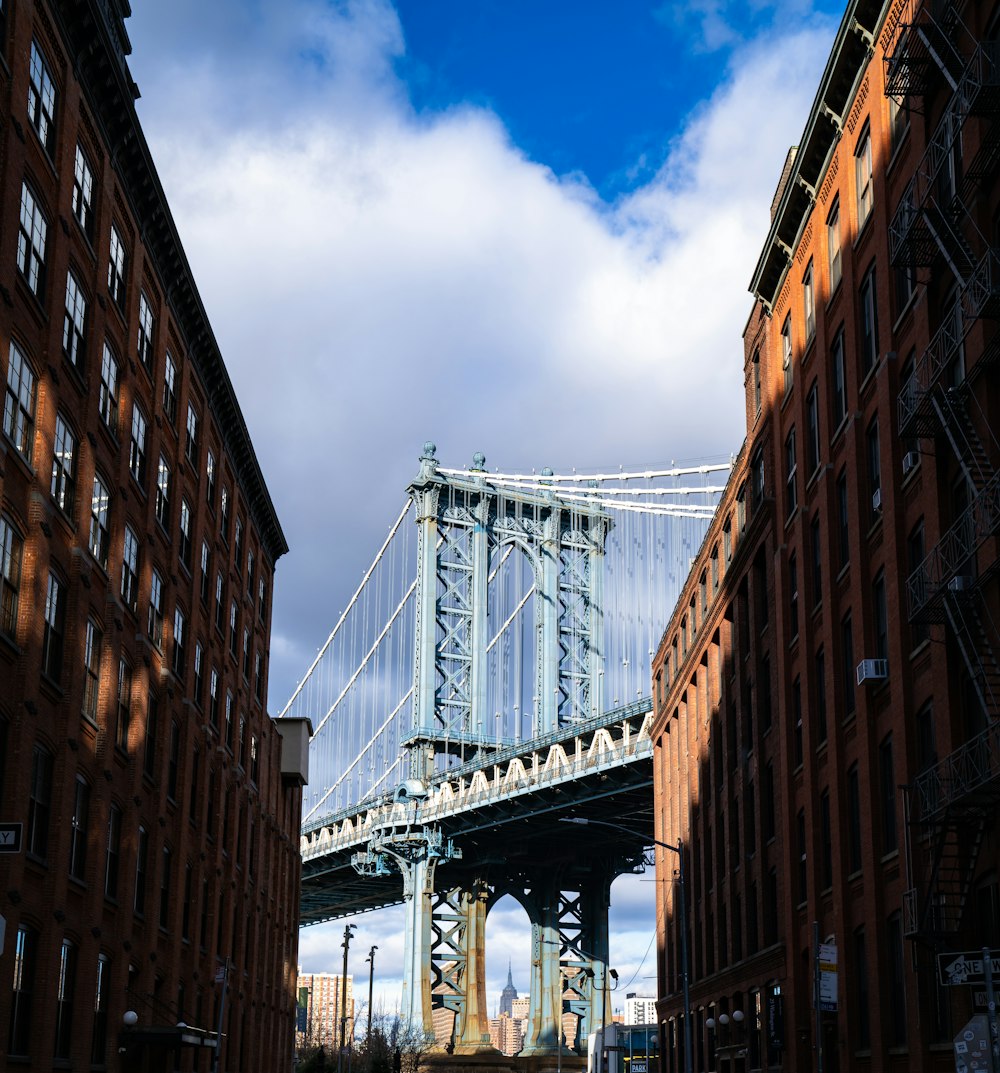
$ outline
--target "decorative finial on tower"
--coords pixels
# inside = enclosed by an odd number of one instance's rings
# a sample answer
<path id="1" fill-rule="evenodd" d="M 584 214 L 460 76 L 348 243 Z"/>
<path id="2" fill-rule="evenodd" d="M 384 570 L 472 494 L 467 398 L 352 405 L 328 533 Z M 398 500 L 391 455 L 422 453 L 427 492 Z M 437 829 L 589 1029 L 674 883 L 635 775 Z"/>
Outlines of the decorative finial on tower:
<path id="1" fill-rule="evenodd" d="M 481 472 L 485 471 L 486 457 L 483 452 L 476 452 L 473 457 L 471 471 L 476 472 Z"/>
<path id="2" fill-rule="evenodd" d="M 424 443 L 422 453 L 420 457 L 420 470 L 418 480 L 427 480 L 434 477 L 437 471 L 436 446 L 433 442 L 428 440 Z"/>
<path id="3" fill-rule="evenodd" d="M 423 452 L 420 458 L 421 461 L 428 460 L 435 460 L 436 444 L 428 440 L 423 444 Z"/>

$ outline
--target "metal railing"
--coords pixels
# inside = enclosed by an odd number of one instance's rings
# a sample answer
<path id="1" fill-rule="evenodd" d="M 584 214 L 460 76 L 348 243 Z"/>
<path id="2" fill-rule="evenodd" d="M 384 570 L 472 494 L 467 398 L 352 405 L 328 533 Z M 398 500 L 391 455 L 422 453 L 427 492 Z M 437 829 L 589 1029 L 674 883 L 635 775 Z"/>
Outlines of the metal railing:
<path id="1" fill-rule="evenodd" d="M 1000 778 L 1000 721 L 995 721 L 979 734 L 918 776 L 913 786 L 920 808 L 920 821 L 932 820 L 950 806 Z"/>

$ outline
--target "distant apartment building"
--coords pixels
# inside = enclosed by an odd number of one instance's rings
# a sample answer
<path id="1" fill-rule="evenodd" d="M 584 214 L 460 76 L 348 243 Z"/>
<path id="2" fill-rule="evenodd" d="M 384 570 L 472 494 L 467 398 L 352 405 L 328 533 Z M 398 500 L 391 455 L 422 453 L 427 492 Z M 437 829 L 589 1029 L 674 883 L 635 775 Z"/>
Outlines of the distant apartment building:
<path id="1" fill-rule="evenodd" d="M 628 1026 L 639 1025 L 657 1024 L 656 1007 L 656 1000 L 651 997 L 628 994 L 625 999 L 623 1023 Z"/>
<path id="2" fill-rule="evenodd" d="M 299 1045 L 314 1047 L 323 1045 L 327 1050 L 339 1048 L 342 1031 L 345 1042 L 353 1040 L 355 1013 L 352 975 L 346 976 L 346 1003 L 344 999 L 345 978 L 341 975 L 323 973 L 309 974 L 300 972 L 298 976 L 298 987 L 300 1002 L 306 1009 L 304 1031 L 300 1032 Z"/>
<path id="3" fill-rule="evenodd" d="M 265 710 L 275 563 L 288 550 L 243 417 L 135 112 L 137 90 L 127 63 L 129 0 L 2 0 L 0 14 L 0 388 L 4 397 L 0 435 L 0 822 L 19 825 L 20 851 L 1 857 L 4 938 L 0 960 L 0 1070 L 159 1068 L 207 1069 L 218 1043 L 220 1069 L 289 1069 L 292 1048 L 300 863 L 298 843 L 306 738 L 301 720 L 277 727 Z"/>
<path id="4" fill-rule="evenodd" d="M 499 1017 L 490 1019 L 490 1039 L 491 1045 L 506 1055 L 515 1055 L 523 1048 L 524 1039 L 523 1022 L 512 1017 L 504 1011 Z"/>
<path id="5" fill-rule="evenodd" d="M 683 846 L 688 913 L 682 922 L 673 853 L 658 856 L 661 953 L 658 1012 L 666 1070 L 685 1070 L 684 949 L 690 974 L 692 1069 L 807 1070 L 888 1070 L 931 1071 L 955 1066 L 950 1043 L 977 1012 L 977 996 L 939 970 L 937 954 L 1000 947 L 1000 763 L 1000 583 L 997 565 L 1000 399 L 1000 193 L 1000 51 L 996 3 L 850 0 L 798 146 L 789 156 L 773 203 L 771 226 L 752 281 L 754 304 L 744 332 L 747 440 L 654 660 L 656 837 Z"/>

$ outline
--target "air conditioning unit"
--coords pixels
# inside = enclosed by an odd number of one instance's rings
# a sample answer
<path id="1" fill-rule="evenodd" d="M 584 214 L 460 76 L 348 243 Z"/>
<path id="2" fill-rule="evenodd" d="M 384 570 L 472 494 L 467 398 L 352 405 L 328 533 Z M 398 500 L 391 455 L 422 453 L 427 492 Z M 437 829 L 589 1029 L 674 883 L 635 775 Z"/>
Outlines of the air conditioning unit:
<path id="1" fill-rule="evenodd" d="M 919 454 L 915 451 L 910 451 L 903 456 L 902 465 L 902 471 L 904 476 L 913 471 L 919 463 Z"/>
<path id="2" fill-rule="evenodd" d="M 857 683 L 860 687 L 864 682 L 871 680 L 885 680 L 888 676 L 888 669 L 887 660 L 883 659 L 865 659 L 860 662 L 857 667 Z"/>
<path id="3" fill-rule="evenodd" d="M 875 513 L 881 510 L 881 488 L 875 490 L 872 497 L 872 508 Z"/>
<path id="4" fill-rule="evenodd" d="M 963 592 L 971 589 L 974 580 L 971 576 L 965 575 L 958 575 L 949 581 L 947 587 L 950 592 L 955 593 Z"/>

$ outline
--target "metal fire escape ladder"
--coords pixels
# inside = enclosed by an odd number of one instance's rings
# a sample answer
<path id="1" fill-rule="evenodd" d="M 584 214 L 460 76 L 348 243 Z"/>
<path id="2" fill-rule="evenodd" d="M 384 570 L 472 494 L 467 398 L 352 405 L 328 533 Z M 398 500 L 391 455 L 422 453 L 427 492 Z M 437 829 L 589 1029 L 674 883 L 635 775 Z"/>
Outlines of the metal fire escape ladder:
<path id="1" fill-rule="evenodd" d="M 969 411 L 970 389 L 966 383 L 935 393 L 932 401 L 942 429 L 971 487 L 980 490 L 989 484 L 995 474 L 988 454 L 983 445 Z"/>
<path id="2" fill-rule="evenodd" d="M 983 709 L 989 719 L 1000 718 L 1000 665 L 996 658 L 994 645 L 998 639 L 996 626 L 982 597 L 981 586 L 958 584 L 967 580 L 960 577 L 953 579 L 945 598 L 945 608 L 947 619 L 953 630 L 965 664 Z M 990 632 L 994 636 L 991 643 Z"/>
<path id="3" fill-rule="evenodd" d="M 932 88 L 940 73 L 953 90 L 964 63 L 953 41 L 959 21 L 954 5 L 946 4 L 940 18 L 934 16 L 929 3 L 912 2 L 903 8 L 895 45 L 886 59 L 885 94 L 892 97 L 923 96 Z"/>

